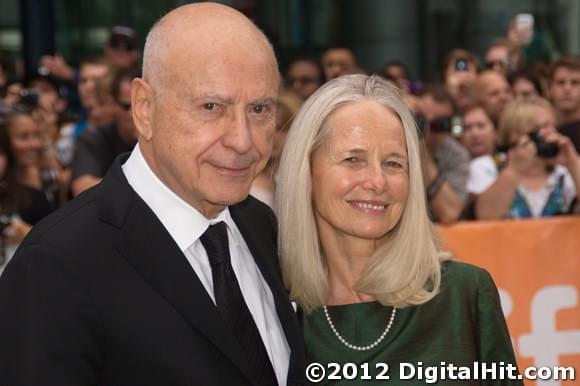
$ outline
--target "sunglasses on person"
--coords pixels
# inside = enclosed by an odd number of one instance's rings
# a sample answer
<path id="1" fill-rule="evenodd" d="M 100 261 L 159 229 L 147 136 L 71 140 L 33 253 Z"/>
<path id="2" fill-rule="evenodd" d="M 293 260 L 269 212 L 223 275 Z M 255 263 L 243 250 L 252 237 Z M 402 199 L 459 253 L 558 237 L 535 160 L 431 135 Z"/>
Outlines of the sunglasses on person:
<path id="1" fill-rule="evenodd" d="M 504 60 L 495 60 L 491 61 L 486 61 L 485 63 L 487 68 L 489 69 L 493 68 L 497 66 L 500 67 L 504 69 L 508 67 L 508 62 Z"/>

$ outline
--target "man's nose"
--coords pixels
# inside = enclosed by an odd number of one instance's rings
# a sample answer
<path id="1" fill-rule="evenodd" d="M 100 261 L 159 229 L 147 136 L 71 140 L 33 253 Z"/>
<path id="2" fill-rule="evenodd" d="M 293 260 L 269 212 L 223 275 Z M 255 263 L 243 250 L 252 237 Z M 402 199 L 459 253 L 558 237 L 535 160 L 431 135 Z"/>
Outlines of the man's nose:
<path id="1" fill-rule="evenodd" d="M 232 149 L 240 154 L 244 154 L 251 150 L 252 144 L 252 137 L 251 128 L 248 121 L 247 115 L 244 113 L 235 111 L 232 115 L 231 119 L 227 121 L 222 143 L 227 147 Z"/>

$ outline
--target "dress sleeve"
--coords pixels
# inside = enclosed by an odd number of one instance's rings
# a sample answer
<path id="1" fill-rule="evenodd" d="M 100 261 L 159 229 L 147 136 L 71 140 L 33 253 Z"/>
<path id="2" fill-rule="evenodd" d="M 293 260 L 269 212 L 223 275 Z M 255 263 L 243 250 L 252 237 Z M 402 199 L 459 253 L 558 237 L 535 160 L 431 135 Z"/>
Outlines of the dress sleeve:
<path id="1" fill-rule="evenodd" d="M 486 270 L 482 270 L 479 276 L 478 299 L 478 324 L 479 332 L 478 336 L 479 356 L 479 362 L 496 363 L 502 362 L 509 364 L 517 365 L 507 325 L 501 307 L 498 291 L 496 286 L 490 274 Z M 488 384 L 509 385 L 523 385 L 522 380 L 509 380 L 505 380 L 488 383 Z"/>

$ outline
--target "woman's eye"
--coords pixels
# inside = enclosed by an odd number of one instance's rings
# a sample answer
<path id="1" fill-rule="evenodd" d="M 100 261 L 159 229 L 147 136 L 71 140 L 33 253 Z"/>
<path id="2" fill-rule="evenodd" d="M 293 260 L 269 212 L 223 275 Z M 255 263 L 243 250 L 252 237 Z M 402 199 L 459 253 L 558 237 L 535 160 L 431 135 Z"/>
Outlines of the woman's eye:
<path id="1" fill-rule="evenodd" d="M 253 105 L 252 111 L 257 114 L 261 114 L 262 113 L 266 110 L 266 106 L 262 105 L 255 105 L 254 107 Z"/>
<path id="2" fill-rule="evenodd" d="M 389 161 L 385 163 L 387 167 L 394 168 L 402 168 L 402 165 L 399 163 L 395 161 Z"/>
<path id="3" fill-rule="evenodd" d="M 344 162 L 349 163 L 354 163 L 358 161 L 358 158 L 356 157 L 349 157 L 344 159 Z"/>
<path id="4" fill-rule="evenodd" d="M 217 106 L 216 105 L 215 103 L 205 103 L 203 106 L 204 109 L 210 111 L 211 111 L 215 110 Z"/>

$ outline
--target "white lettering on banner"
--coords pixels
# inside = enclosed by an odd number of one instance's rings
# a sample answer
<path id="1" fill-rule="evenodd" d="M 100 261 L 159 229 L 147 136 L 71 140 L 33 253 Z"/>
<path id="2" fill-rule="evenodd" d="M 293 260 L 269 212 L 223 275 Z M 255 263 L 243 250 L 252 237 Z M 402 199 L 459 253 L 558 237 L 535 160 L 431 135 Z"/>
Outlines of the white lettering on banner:
<path id="1" fill-rule="evenodd" d="M 556 314 L 559 309 L 573 308 L 578 305 L 578 289 L 573 286 L 550 286 L 540 289 L 531 301 L 531 334 L 521 334 L 518 340 L 519 353 L 521 357 L 533 357 L 536 366 L 558 366 L 558 355 L 580 354 L 580 329 L 561 331 L 556 330 Z M 559 386 L 559 382 L 555 380 L 537 380 L 537 386 Z"/>

